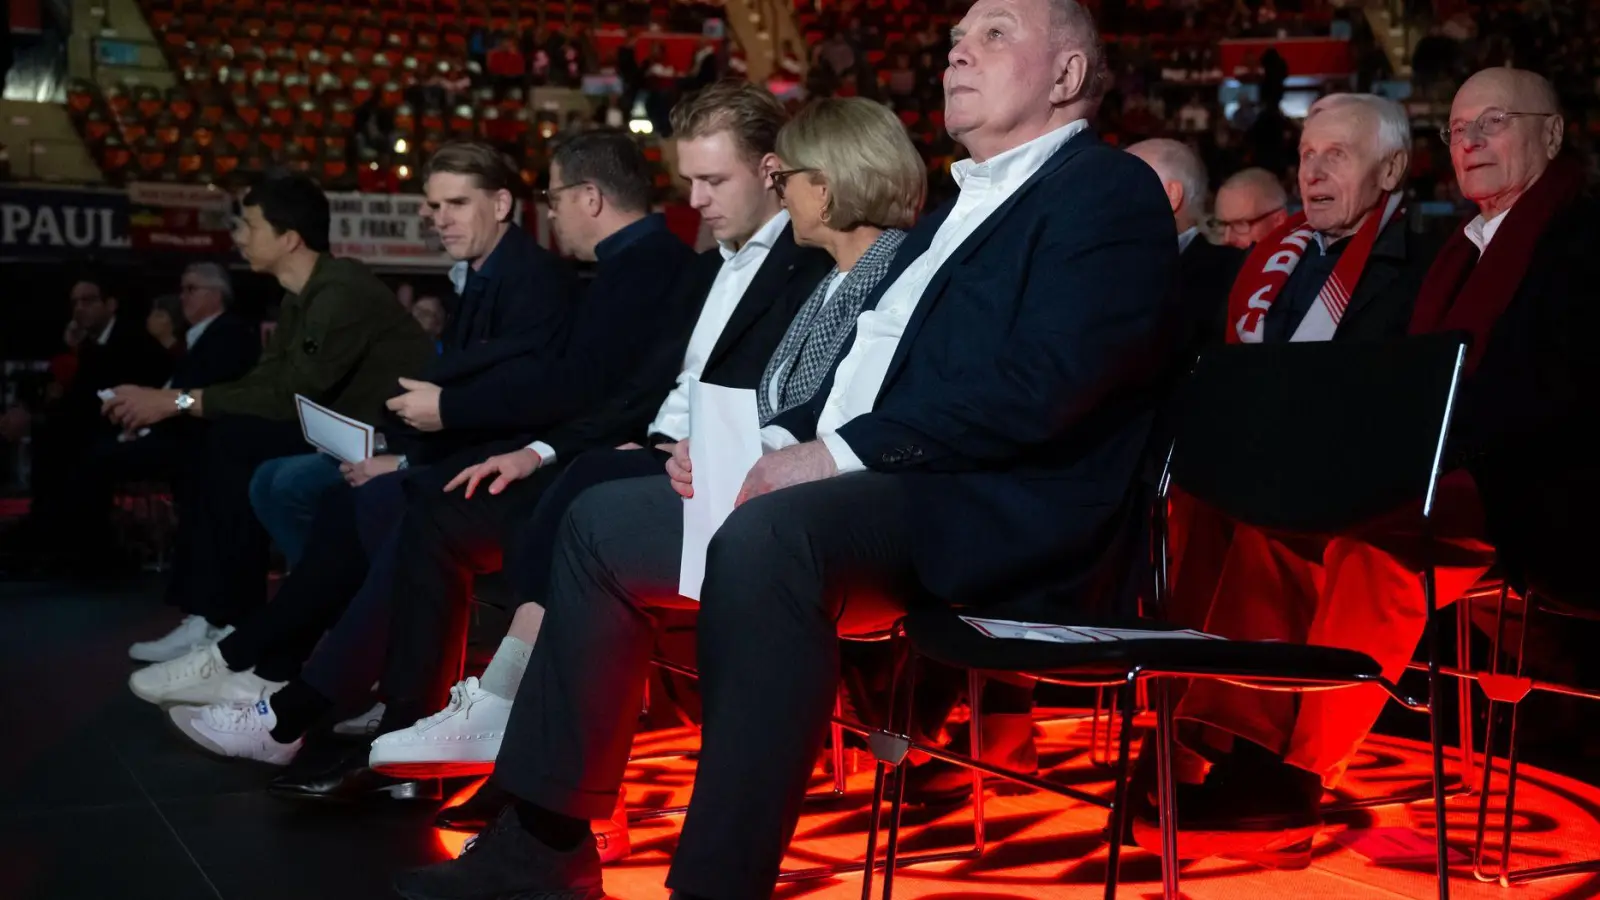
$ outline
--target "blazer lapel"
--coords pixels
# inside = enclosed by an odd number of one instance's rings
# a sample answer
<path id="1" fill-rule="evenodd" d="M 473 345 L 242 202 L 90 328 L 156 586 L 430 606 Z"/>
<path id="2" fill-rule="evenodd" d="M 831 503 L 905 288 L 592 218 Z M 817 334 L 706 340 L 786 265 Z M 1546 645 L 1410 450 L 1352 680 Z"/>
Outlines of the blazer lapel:
<path id="1" fill-rule="evenodd" d="M 1384 293 L 1398 276 L 1405 262 L 1410 249 L 1403 219 L 1397 216 L 1397 222 L 1391 222 L 1389 226 L 1395 233 L 1392 238 L 1386 233 L 1375 243 L 1364 270 L 1340 319 L 1340 327 L 1354 319 L 1360 311 Z"/>
<path id="2" fill-rule="evenodd" d="M 879 398 L 898 374 L 918 333 L 940 297 L 953 269 L 963 263 L 977 251 L 1004 221 L 1015 206 L 1043 181 L 1060 171 L 1070 159 L 1086 148 L 1101 143 L 1093 128 L 1086 128 L 1065 143 L 1025 182 L 1006 199 L 942 264 L 929 283 L 903 332 L 879 392 Z M 930 233 L 928 244 L 933 240 Z"/>
<path id="3" fill-rule="evenodd" d="M 751 283 L 740 299 L 707 359 L 706 370 L 714 367 L 738 342 L 772 305 L 780 300 L 796 266 L 799 249 L 793 238 L 792 226 L 787 226 L 773 245 Z"/>

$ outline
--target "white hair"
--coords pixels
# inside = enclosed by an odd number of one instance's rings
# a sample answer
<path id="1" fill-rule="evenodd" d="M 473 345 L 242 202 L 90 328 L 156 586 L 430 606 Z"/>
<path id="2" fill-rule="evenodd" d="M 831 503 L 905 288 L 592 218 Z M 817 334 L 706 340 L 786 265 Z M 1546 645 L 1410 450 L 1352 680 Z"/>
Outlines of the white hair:
<path id="1" fill-rule="evenodd" d="M 1197 219 L 1204 218 L 1209 179 L 1202 159 L 1186 144 L 1172 139 L 1156 138 L 1142 141 L 1127 148 L 1129 152 L 1141 158 L 1155 170 L 1164 183 L 1174 181 L 1181 185 L 1183 190 L 1182 210 Z"/>
<path id="2" fill-rule="evenodd" d="M 1378 154 L 1383 156 L 1396 152 L 1409 152 L 1412 144 L 1411 124 L 1403 107 L 1395 101 L 1372 93 L 1333 93 L 1318 99 L 1309 109 L 1306 118 L 1307 123 L 1322 111 L 1338 107 L 1359 106 L 1371 112 L 1378 120 L 1376 137 Z"/>
<path id="3" fill-rule="evenodd" d="M 219 264 L 206 262 L 188 264 L 183 274 L 196 276 L 209 286 L 217 290 L 221 296 L 224 306 L 231 306 L 233 299 L 233 290 L 230 277 L 226 269 Z"/>

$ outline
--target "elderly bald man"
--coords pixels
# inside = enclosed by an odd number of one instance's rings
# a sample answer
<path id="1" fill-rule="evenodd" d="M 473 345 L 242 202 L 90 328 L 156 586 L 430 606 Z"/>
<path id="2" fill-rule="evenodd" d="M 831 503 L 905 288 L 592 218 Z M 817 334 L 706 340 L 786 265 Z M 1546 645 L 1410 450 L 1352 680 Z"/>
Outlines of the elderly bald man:
<path id="1" fill-rule="evenodd" d="M 1370 94 L 1336 94 L 1322 98 L 1310 109 L 1300 142 L 1300 191 L 1306 207 L 1254 247 L 1230 293 L 1226 339 L 1239 343 L 1385 339 L 1403 335 L 1408 329 L 1417 292 L 1436 253 L 1405 227 L 1401 190 L 1411 143 L 1410 124 L 1398 104 Z M 1337 784 L 1348 758 L 1381 707 L 1382 697 L 1330 691 L 1298 698 L 1197 681 L 1176 710 L 1186 724 L 1180 741 L 1191 753 L 1181 754 L 1180 852 L 1186 859 L 1212 855 L 1287 856 L 1274 864 L 1294 864 L 1307 858 L 1310 838 L 1321 824 L 1319 803 L 1323 788 Z M 1223 545 L 1215 515 L 1186 497 L 1174 497 L 1174 606 L 1203 609 L 1206 629 L 1235 639 L 1276 639 L 1331 645 L 1350 639 L 1339 611 L 1366 603 L 1384 609 L 1396 584 L 1422 588 L 1405 563 L 1417 544 L 1406 535 L 1286 543 L 1255 529 L 1236 527 Z M 1441 591 L 1462 591 L 1482 574 L 1487 549 L 1478 538 L 1482 526 L 1469 514 L 1460 534 L 1444 535 L 1458 544 L 1467 565 L 1441 573 Z M 1369 636 L 1403 667 L 1425 615 L 1419 614 Z M 1150 810 L 1139 810 L 1134 836 L 1144 847 L 1160 847 Z M 1309 734 L 1334 720 L 1366 722 L 1351 732 Z"/>
<path id="2" fill-rule="evenodd" d="M 1600 273 L 1594 250 L 1600 240 L 1600 202 L 1587 187 L 1583 163 L 1561 152 L 1564 125 L 1551 85 L 1532 73 L 1500 68 L 1477 73 L 1458 91 L 1443 135 L 1464 194 L 1481 208 L 1441 249 L 1419 288 L 1409 332 L 1464 331 L 1472 340 L 1432 520 L 1432 544 L 1399 526 L 1400 516 L 1328 543 L 1319 561 L 1254 537 L 1261 560 L 1248 575 L 1254 582 L 1291 586 L 1269 601 L 1242 584 L 1237 602 L 1212 605 L 1214 629 L 1228 637 L 1283 640 L 1346 647 L 1371 654 L 1391 680 L 1401 675 L 1426 627 L 1426 596 L 1417 574 L 1425 549 L 1453 562 L 1438 570 L 1437 599 L 1452 603 L 1498 559 L 1513 584 L 1571 604 L 1597 608 L 1587 559 L 1595 529 L 1589 523 L 1600 498 L 1600 469 L 1586 451 L 1587 414 L 1600 387 L 1600 371 L 1588 341 L 1600 325 L 1595 295 Z M 1185 856 L 1240 846 L 1303 858 L 1317 821 L 1315 806 L 1321 787 L 1333 787 L 1386 702 L 1381 691 L 1363 689 L 1261 701 L 1238 689 L 1205 687 L 1191 691 L 1182 706 L 1186 744 L 1210 752 L 1229 750 L 1196 793 L 1194 830 L 1226 808 L 1256 820 L 1224 841 L 1190 841 Z M 1251 791 L 1236 789 L 1243 771 L 1249 771 Z"/>
<path id="3" fill-rule="evenodd" d="M 1217 190 L 1214 207 L 1214 214 L 1225 243 L 1236 248 L 1248 248 L 1279 229 L 1289 218 L 1288 195 L 1278 177 L 1266 169 L 1253 166 L 1231 175 Z"/>
<path id="4" fill-rule="evenodd" d="M 1204 163 L 1189 146 L 1176 140 L 1158 138 L 1138 142 L 1127 148 L 1128 152 L 1146 162 L 1159 177 L 1173 212 L 1180 256 L 1179 282 L 1185 308 L 1186 320 L 1182 341 L 1184 365 L 1191 361 L 1203 346 L 1222 339 L 1229 290 L 1245 254 L 1233 247 L 1213 245 L 1201 232 L 1200 226 L 1204 218 L 1209 179 Z"/>

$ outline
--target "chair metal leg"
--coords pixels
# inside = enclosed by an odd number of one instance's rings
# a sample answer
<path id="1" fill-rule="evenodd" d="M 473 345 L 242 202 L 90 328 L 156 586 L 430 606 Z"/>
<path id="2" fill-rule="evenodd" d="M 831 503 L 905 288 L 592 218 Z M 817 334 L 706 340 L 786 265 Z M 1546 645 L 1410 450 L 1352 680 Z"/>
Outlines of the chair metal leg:
<path id="1" fill-rule="evenodd" d="M 1474 769 L 1473 714 L 1474 700 L 1473 685 L 1469 680 L 1461 679 L 1457 681 L 1459 714 L 1458 719 L 1460 770 L 1460 782 L 1470 790 Z M 1464 670 L 1471 668 L 1472 604 L 1470 600 L 1464 598 L 1457 603 L 1456 626 L 1456 659 L 1458 667 Z M 1502 585 L 1502 594 L 1506 589 Z"/>
<path id="2" fill-rule="evenodd" d="M 1440 670 L 1440 658 L 1442 638 L 1439 615 L 1436 604 L 1437 597 L 1435 572 L 1431 564 L 1423 572 L 1426 608 L 1428 613 L 1429 653 L 1429 684 L 1430 730 L 1432 757 L 1433 795 L 1436 819 L 1436 857 L 1439 900 L 1449 900 L 1449 876 L 1448 815 L 1444 776 L 1443 727 L 1441 717 L 1443 685 Z"/>
<path id="3" fill-rule="evenodd" d="M 1495 873 L 1486 872 L 1484 848 L 1494 765 L 1495 747 L 1499 721 L 1504 713 L 1504 705 L 1498 701 L 1496 695 L 1486 691 L 1488 705 L 1482 765 L 1483 769 L 1474 840 L 1473 866 L 1474 876 L 1480 882 L 1493 883 L 1498 881 L 1506 868 L 1503 850 Z M 1506 592 L 1503 587 L 1497 602 L 1495 627 L 1490 652 L 1490 676 L 1499 676 L 1505 625 Z M 1526 632 L 1526 621 L 1524 620 L 1524 636 Z M 1508 807 L 1505 816 L 1511 815 Z"/>
<path id="4" fill-rule="evenodd" d="M 884 870 L 883 900 L 891 900 L 899 846 L 900 827 L 908 772 L 903 762 L 897 767 L 894 798 L 892 802 Z M 906 733 L 910 734 L 914 716 L 914 703 L 917 669 L 914 658 L 907 662 L 906 686 L 904 692 L 904 715 L 902 722 Z M 969 725 L 969 734 L 978 734 Z"/>
<path id="5" fill-rule="evenodd" d="M 871 900 L 873 880 L 876 864 L 878 831 L 879 829 L 887 764 L 880 759 L 875 762 L 875 774 L 868 833 L 864 861 L 862 900 Z"/>
<path id="6" fill-rule="evenodd" d="M 1157 709 L 1157 755 L 1160 828 L 1162 846 L 1161 863 L 1164 900 L 1178 900 L 1180 863 L 1177 847 L 1178 826 L 1177 821 L 1176 783 L 1173 771 L 1173 758 L 1175 741 L 1171 679 L 1157 676 L 1153 681 L 1154 702 Z"/>
<path id="7" fill-rule="evenodd" d="M 1131 741 L 1133 717 L 1133 676 L 1116 692 L 1122 696 L 1123 722 L 1112 806 L 1108 820 L 1109 842 L 1104 900 L 1115 900 L 1120 874 L 1120 860 L 1123 835 L 1127 827 L 1129 811 Z"/>
<path id="8" fill-rule="evenodd" d="M 982 697 L 984 679 L 977 670 L 968 670 L 968 690 L 970 715 L 969 738 L 971 754 L 974 758 L 982 759 L 983 737 L 982 722 L 983 718 Z M 986 814 L 985 773 L 977 768 L 971 768 L 974 821 L 974 855 L 982 855 L 986 845 Z"/>
<path id="9" fill-rule="evenodd" d="M 844 729 L 839 721 L 843 716 L 844 697 L 843 696 L 844 688 L 841 682 L 835 705 L 835 721 L 830 724 L 831 760 L 833 771 L 833 792 L 837 797 L 846 794 L 846 752 L 843 740 Z"/>

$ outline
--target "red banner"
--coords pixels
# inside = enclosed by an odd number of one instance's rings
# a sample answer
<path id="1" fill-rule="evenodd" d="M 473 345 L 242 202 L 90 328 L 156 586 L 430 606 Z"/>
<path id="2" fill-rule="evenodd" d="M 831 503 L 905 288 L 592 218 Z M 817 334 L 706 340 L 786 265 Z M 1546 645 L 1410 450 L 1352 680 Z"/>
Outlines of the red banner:
<path id="1" fill-rule="evenodd" d="M 10 29 L 14 32 L 36 33 L 41 31 L 42 26 L 39 0 L 9 0 L 10 11 L 9 20 Z"/>
<path id="2" fill-rule="evenodd" d="M 1232 39 L 1219 42 L 1219 62 L 1224 76 L 1250 81 L 1260 76 L 1260 57 L 1271 47 L 1286 61 L 1289 76 L 1346 75 L 1353 71 L 1353 58 L 1348 41 L 1334 38 L 1261 38 L 1257 39 Z"/>

